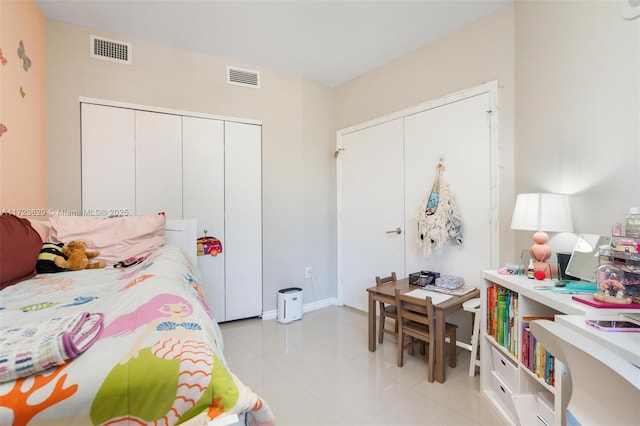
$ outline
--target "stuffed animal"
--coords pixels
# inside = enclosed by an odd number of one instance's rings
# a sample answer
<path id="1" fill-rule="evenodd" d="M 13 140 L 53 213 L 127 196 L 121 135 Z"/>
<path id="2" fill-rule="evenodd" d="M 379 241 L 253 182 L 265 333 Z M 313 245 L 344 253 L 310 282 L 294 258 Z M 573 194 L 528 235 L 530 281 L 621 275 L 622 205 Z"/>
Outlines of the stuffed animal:
<path id="1" fill-rule="evenodd" d="M 45 273 L 53 273 L 65 271 L 66 270 L 55 263 L 56 258 L 60 258 L 61 260 L 66 261 L 68 257 L 62 252 L 63 243 L 57 243 L 45 242 L 42 247 L 37 259 L 36 269 L 38 273 L 42 274 Z"/>
<path id="2" fill-rule="evenodd" d="M 55 264 L 60 267 L 74 271 L 76 270 L 89 269 L 103 268 L 107 265 L 102 261 L 90 263 L 89 259 L 94 258 L 99 255 L 99 251 L 86 251 L 86 243 L 83 241 L 72 241 L 63 246 L 62 250 L 68 259 L 58 258 L 54 259 Z"/>

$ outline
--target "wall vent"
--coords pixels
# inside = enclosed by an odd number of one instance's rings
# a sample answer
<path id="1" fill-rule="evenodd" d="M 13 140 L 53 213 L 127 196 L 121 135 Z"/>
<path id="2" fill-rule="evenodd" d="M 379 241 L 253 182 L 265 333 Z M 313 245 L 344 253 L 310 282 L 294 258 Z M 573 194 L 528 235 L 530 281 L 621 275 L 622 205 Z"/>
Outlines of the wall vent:
<path id="1" fill-rule="evenodd" d="M 112 40 L 92 35 L 90 36 L 90 57 L 115 62 L 132 65 L 132 44 L 114 40 Z"/>
<path id="2" fill-rule="evenodd" d="M 227 66 L 227 83 L 232 85 L 236 85 L 255 88 L 260 88 L 259 72 L 254 71 L 250 70 Z"/>

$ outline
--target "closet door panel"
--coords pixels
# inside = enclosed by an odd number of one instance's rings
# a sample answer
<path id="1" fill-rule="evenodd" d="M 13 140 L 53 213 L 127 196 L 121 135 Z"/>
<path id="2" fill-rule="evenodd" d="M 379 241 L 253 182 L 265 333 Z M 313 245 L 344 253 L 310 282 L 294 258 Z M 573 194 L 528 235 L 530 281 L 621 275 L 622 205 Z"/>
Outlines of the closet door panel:
<path id="1" fill-rule="evenodd" d="M 183 147 L 183 214 L 185 218 L 196 218 L 198 228 L 198 236 L 208 235 L 219 239 L 223 245 L 223 252 L 215 256 L 198 256 L 198 265 L 203 277 L 201 288 L 217 321 L 225 321 L 225 281 L 224 270 L 226 250 L 226 241 L 224 233 L 225 212 L 224 197 L 224 121 L 191 117 L 183 117 Z"/>
<path id="2" fill-rule="evenodd" d="M 491 265 L 491 254 L 489 249 L 491 238 L 490 209 L 490 144 L 491 140 L 488 113 L 491 108 L 489 94 L 485 93 L 424 111 L 405 118 L 405 205 L 407 228 L 407 269 L 409 273 L 424 269 L 433 270 L 464 277 L 467 284 L 478 285 L 479 271 L 486 269 Z M 448 182 L 463 220 L 463 245 L 448 240 L 439 252 L 433 245 L 431 255 L 425 258 L 418 246 L 416 217 L 423 208 L 422 202 L 431 190 L 440 157 L 444 160 L 443 179 Z"/>
<path id="3" fill-rule="evenodd" d="M 261 159 L 261 126 L 232 122 L 225 122 L 225 230 L 226 244 L 225 248 L 226 272 L 226 315 L 228 320 L 262 315 L 262 236 Z"/>
<path id="4" fill-rule="evenodd" d="M 81 159 L 82 201 L 83 215 L 99 215 L 104 216 L 117 211 L 128 211 L 131 215 L 135 214 L 135 111 L 128 109 L 81 103 Z"/>
<path id="5" fill-rule="evenodd" d="M 135 145 L 136 177 L 135 187 L 136 193 L 136 214 L 149 214 L 161 212 L 165 212 L 167 219 L 182 219 L 182 116 L 142 111 L 136 111 Z"/>
<path id="6" fill-rule="evenodd" d="M 375 276 L 385 277 L 395 272 L 399 279 L 405 277 L 405 246 L 403 156 L 403 126 L 402 119 L 396 119 L 342 135 L 341 139 L 343 150 L 340 155 L 341 169 L 341 212 L 340 216 L 342 232 L 342 304 L 364 311 L 368 311 L 368 297 L 366 289 L 375 285 Z M 399 234 L 393 231 L 397 229 L 401 230 Z"/>

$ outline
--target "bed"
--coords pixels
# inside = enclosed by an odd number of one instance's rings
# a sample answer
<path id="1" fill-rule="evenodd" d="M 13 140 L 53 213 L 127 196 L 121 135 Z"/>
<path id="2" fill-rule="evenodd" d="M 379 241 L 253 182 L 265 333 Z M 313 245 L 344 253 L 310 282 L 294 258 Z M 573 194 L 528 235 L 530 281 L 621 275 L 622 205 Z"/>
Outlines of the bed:
<path id="1" fill-rule="evenodd" d="M 0 292 L 0 425 L 7 425 L 124 425 L 159 424 L 218 425 L 234 423 L 257 425 L 274 425 L 275 421 L 268 404 L 231 372 L 224 356 L 221 332 L 199 288 L 200 276 L 194 265 L 196 244 L 195 221 L 162 221 L 165 241 L 160 245 L 157 240 L 128 267 L 80 270 L 36 275 L 5 286 Z M 0 236 L 0 260 L 16 263 L 15 256 L 28 257 L 18 241 L 38 238 L 41 246 L 44 238 L 36 232 L 37 227 L 16 216 L 2 215 L 2 228 Z M 87 229 L 83 240 L 92 240 L 92 229 Z M 119 241 L 126 240 L 126 234 L 118 232 Z M 70 228 L 75 233 L 79 228 L 75 222 Z"/>

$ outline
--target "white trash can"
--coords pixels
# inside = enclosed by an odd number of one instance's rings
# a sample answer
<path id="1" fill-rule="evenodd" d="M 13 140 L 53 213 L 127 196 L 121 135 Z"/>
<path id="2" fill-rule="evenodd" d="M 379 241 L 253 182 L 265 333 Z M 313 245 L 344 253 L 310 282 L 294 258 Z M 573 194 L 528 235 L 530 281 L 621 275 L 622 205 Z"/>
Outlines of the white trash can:
<path id="1" fill-rule="evenodd" d="M 303 308 L 302 299 L 302 289 L 297 287 L 292 287 L 288 288 L 282 289 L 278 291 L 278 312 L 277 321 L 281 323 L 289 323 L 293 321 L 300 320 L 302 317 Z"/>

